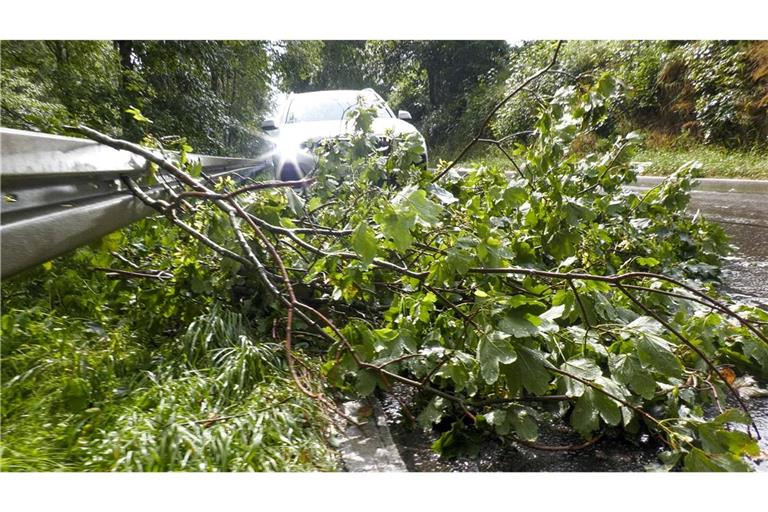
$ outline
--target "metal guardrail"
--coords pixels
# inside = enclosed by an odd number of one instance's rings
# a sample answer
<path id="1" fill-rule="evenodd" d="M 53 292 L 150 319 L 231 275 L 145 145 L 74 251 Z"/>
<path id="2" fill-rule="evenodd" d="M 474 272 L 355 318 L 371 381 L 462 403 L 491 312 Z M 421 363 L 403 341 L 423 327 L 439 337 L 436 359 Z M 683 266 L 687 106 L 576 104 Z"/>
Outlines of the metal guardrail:
<path id="1" fill-rule="evenodd" d="M 97 240 L 105 235 L 155 212 L 145 205 L 128 191 L 119 178 L 123 176 L 139 178 L 148 171 L 148 163 L 140 156 L 83 139 L 0 128 L 0 274 L 4 278 Z M 190 161 L 199 161 L 205 174 L 212 177 L 235 173 L 240 180 L 251 177 L 265 169 L 268 163 L 260 160 L 218 157 L 203 155 L 187 155 Z M 175 188 L 176 183 L 160 172 L 157 177 Z M 156 187 L 148 192 L 155 196 L 163 193 L 163 187 Z"/>

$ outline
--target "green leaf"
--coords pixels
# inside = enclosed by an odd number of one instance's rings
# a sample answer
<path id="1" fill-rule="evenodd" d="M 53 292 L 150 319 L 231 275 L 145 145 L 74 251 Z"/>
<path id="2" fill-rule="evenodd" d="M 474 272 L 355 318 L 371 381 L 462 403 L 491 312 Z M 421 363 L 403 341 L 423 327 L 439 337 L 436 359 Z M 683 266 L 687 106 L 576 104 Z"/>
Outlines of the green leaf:
<path id="1" fill-rule="evenodd" d="M 510 182 L 510 186 L 504 190 L 502 197 L 507 207 L 513 208 L 522 204 L 528 196 L 527 190 L 524 187 L 524 182 L 517 181 L 519 182 Z"/>
<path id="2" fill-rule="evenodd" d="M 738 456 L 746 455 L 755 456 L 761 452 L 757 441 L 744 432 L 738 431 L 731 431 L 725 430 L 720 426 L 709 423 L 705 423 L 698 427 L 698 431 L 701 441 L 704 450 L 711 453 L 729 453 Z"/>
<path id="3" fill-rule="evenodd" d="M 465 389 L 470 378 L 470 375 L 464 363 L 461 361 L 452 360 L 451 362 L 447 363 L 438 371 L 437 375 L 450 379 L 453 383 L 454 388 L 456 392 L 460 392 Z"/>
<path id="4" fill-rule="evenodd" d="M 718 425 L 723 425 L 726 423 L 736 423 L 748 425 L 752 422 L 749 417 L 742 409 L 734 409 L 732 408 L 725 411 L 712 420 L 712 423 Z"/>
<path id="5" fill-rule="evenodd" d="M 669 450 L 667 451 L 663 451 L 657 455 L 663 464 L 659 466 L 655 464 L 651 465 L 648 469 L 652 471 L 657 470 L 664 471 L 668 472 L 673 470 L 678 464 L 683 454 L 679 451 L 673 451 Z"/>
<path id="6" fill-rule="evenodd" d="M 309 200 L 306 205 L 308 211 L 313 211 L 320 207 L 323 203 L 323 201 L 320 197 L 315 195 L 310 199 Z"/>
<path id="7" fill-rule="evenodd" d="M 562 370 L 580 378 L 591 381 L 602 375 L 602 370 L 593 360 L 580 358 L 567 361 L 560 366 Z M 573 397 L 579 397 L 584 393 L 586 386 L 581 382 L 567 376 L 562 376 L 566 385 L 566 395 Z"/>
<path id="8" fill-rule="evenodd" d="M 705 452 L 697 448 L 693 448 L 691 452 L 686 455 L 684 459 L 684 470 L 691 472 L 723 472 L 725 470 L 717 465 L 709 458 Z"/>
<path id="9" fill-rule="evenodd" d="M 373 346 L 380 360 L 383 361 L 399 357 L 405 353 L 413 353 L 417 351 L 417 343 L 413 336 L 412 331 L 406 328 L 402 328 L 397 330 L 386 328 L 373 330 Z"/>
<path id="10" fill-rule="evenodd" d="M 286 188 L 285 191 L 289 206 L 292 212 L 298 217 L 302 216 L 305 212 L 305 204 L 304 199 L 297 194 L 290 188 Z"/>
<path id="11" fill-rule="evenodd" d="M 475 261 L 473 255 L 469 253 L 466 249 L 458 247 L 452 247 L 447 252 L 445 260 L 450 269 L 455 273 L 461 276 L 467 273 L 467 272 L 472 266 Z"/>
<path id="12" fill-rule="evenodd" d="M 481 374 L 486 383 L 491 384 L 495 383 L 498 379 L 499 375 L 499 363 L 508 364 L 514 362 L 517 358 L 517 353 L 507 339 L 509 336 L 498 331 L 494 331 L 488 335 L 481 336 L 477 349 L 477 357 L 480 364 Z"/>
<path id="13" fill-rule="evenodd" d="M 594 393 L 593 402 L 598 411 L 601 418 L 608 424 L 614 426 L 618 425 L 622 420 L 622 416 L 619 403 L 605 394 L 593 389 Z"/>
<path id="14" fill-rule="evenodd" d="M 497 433 L 502 436 L 509 434 L 513 429 L 519 438 L 533 442 L 538 436 L 538 426 L 535 420 L 525 407 L 517 406 L 511 406 L 505 409 L 496 409 L 484 415 L 485 420 L 492 425 Z"/>
<path id="15" fill-rule="evenodd" d="M 360 222 L 352 234 L 351 240 L 353 248 L 361 258 L 361 262 L 365 265 L 369 265 L 376 256 L 378 248 L 377 240 L 373 231 L 365 222 Z"/>
<path id="16" fill-rule="evenodd" d="M 355 389 L 360 396 L 368 396 L 375 390 L 378 380 L 374 372 L 364 369 L 357 372 L 355 387 Z"/>
<path id="17" fill-rule="evenodd" d="M 498 328 L 507 333 L 517 338 L 522 338 L 534 336 L 538 333 L 538 323 L 540 323 L 540 319 L 522 311 L 514 310 L 506 315 L 499 321 Z M 532 323 L 536 320 L 537 324 Z"/>
<path id="18" fill-rule="evenodd" d="M 698 448 L 694 448 L 684 457 L 684 467 L 685 471 L 694 472 L 744 472 L 749 471 L 749 466 L 740 458 L 736 456 L 728 454 L 710 454 Z"/>
<path id="19" fill-rule="evenodd" d="M 452 204 L 458 201 L 458 200 L 452 193 L 436 184 L 430 184 L 428 190 L 442 203 L 448 205 Z"/>
<path id="20" fill-rule="evenodd" d="M 203 170 L 201 162 L 198 160 L 192 164 L 187 167 L 187 169 L 190 175 L 195 178 L 199 178 L 202 174 L 202 170 Z M 298 210 L 294 208 L 294 204 L 290 203 L 291 199 L 290 193 L 289 196 L 289 203 L 291 206 L 295 214 Z M 302 214 L 299 209 L 297 214 Z"/>
<path id="21" fill-rule="evenodd" d="M 436 296 L 433 292 L 428 292 L 417 302 L 413 306 L 411 310 L 413 316 L 425 323 L 429 321 L 431 312 L 434 310 L 434 304 L 438 301 Z"/>
<path id="22" fill-rule="evenodd" d="M 503 409 L 497 409 L 483 415 L 485 419 L 490 425 L 492 425 L 497 433 L 502 436 L 509 434 L 510 428 L 510 423 L 507 416 L 507 410 Z"/>
<path id="23" fill-rule="evenodd" d="M 545 357 L 540 351 L 521 346 L 516 348 L 517 358 L 512 364 L 503 367 L 505 377 L 511 389 L 519 389 L 523 387 L 533 394 L 542 395 L 546 393 L 549 387 L 551 376 L 549 372 L 545 367 L 546 363 Z"/>
<path id="24" fill-rule="evenodd" d="M 551 308 L 545 312 L 538 316 L 543 319 L 553 321 L 562 317 L 565 309 L 565 305 L 559 305 Z"/>
<path id="25" fill-rule="evenodd" d="M 511 410 L 511 423 L 516 433 L 521 439 L 529 441 L 535 441 L 538 437 L 538 424 L 528 411 L 522 407 L 516 407 Z"/>
<path id="26" fill-rule="evenodd" d="M 431 400 L 425 409 L 421 412 L 417 418 L 417 420 L 420 426 L 425 429 L 431 428 L 433 424 L 438 422 L 442 417 L 448 405 L 446 399 L 436 396 Z"/>
<path id="27" fill-rule="evenodd" d="M 645 333 L 640 335 L 636 338 L 636 348 L 638 357 L 642 365 L 646 368 L 650 367 L 663 374 L 670 377 L 680 377 L 683 372 L 683 367 L 679 360 L 671 351 L 671 346 L 667 341 L 660 337 L 652 334 Z"/>
<path id="28" fill-rule="evenodd" d="M 651 268 L 658 266 L 661 263 L 657 259 L 650 257 L 639 257 L 635 260 L 639 265 L 644 267 Z"/>
<path id="29" fill-rule="evenodd" d="M 375 220 L 381 225 L 383 233 L 394 242 L 396 248 L 400 251 L 405 251 L 411 246 L 413 239 L 410 230 L 414 224 L 417 216 L 412 212 L 398 213 L 389 206 L 384 212 L 376 215 Z"/>
<path id="30" fill-rule="evenodd" d="M 14 315 L 10 314 L 5 314 L 0 317 L 0 333 L 6 336 L 10 335 L 14 329 L 15 325 L 15 320 Z"/>
<path id="31" fill-rule="evenodd" d="M 595 379 L 602 375 L 602 371 L 594 360 L 583 358 L 577 358 L 565 362 L 560 368 L 576 376 L 590 381 Z"/>
<path id="32" fill-rule="evenodd" d="M 136 121 L 144 123 L 153 123 L 150 119 L 144 116 L 136 107 L 131 106 L 124 111 L 131 115 Z"/>
<path id="33" fill-rule="evenodd" d="M 613 377 L 619 382 L 630 388 L 634 392 L 638 394 L 647 400 L 653 399 L 656 391 L 656 381 L 649 372 L 644 369 L 636 356 L 632 354 L 623 354 L 618 356 L 612 355 L 609 359 L 609 368 Z"/>
<path id="34" fill-rule="evenodd" d="M 462 421 L 455 421 L 451 429 L 441 435 L 432 445 L 432 449 L 438 453 L 443 457 L 448 459 L 463 456 L 476 457 L 479 452 L 481 444 L 481 432 L 474 429 L 470 429 L 465 426 Z"/>
<path id="35" fill-rule="evenodd" d="M 768 348 L 765 344 L 753 337 L 750 337 L 743 340 L 743 350 L 745 355 L 753 359 L 760 364 L 764 372 L 768 374 Z"/>
<path id="36" fill-rule="evenodd" d="M 439 222 L 443 208 L 439 204 L 435 203 L 426 197 L 426 191 L 422 190 L 416 190 L 408 196 L 406 202 L 417 215 L 419 220 L 423 223 L 430 226 Z"/>
<path id="37" fill-rule="evenodd" d="M 651 317 L 645 316 L 640 316 L 627 325 L 628 328 L 633 330 L 640 331 L 644 333 L 654 334 L 659 335 L 663 330 L 663 326 L 658 321 Z"/>
<path id="38" fill-rule="evenodd" d="M 589 437 L 590 434 L 598 429 L 599 425 L 599 414 L 597 406 L 594 400 L 596 392 L 589 387 L 577 401 L 570 418 L 570 422 L 574 429 L 585 437 Z"/>
<path id="39" fill-rule="evenodd" d="M 125 243 L 125 238 L 122 231 L 115 231 L 103 237 L 102 238 L 99 243 L 99 249 L 100 249 L 106 252 L 115 251 L 119 250 L 121 246 Z"/>

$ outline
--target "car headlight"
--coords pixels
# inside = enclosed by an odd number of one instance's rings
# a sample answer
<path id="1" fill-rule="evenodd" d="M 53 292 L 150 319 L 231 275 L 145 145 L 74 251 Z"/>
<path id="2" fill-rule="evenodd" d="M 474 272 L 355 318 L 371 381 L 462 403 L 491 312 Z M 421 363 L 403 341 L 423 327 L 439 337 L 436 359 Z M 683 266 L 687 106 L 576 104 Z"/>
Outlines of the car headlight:
<path id="1" fill-rule="evenodd" d="M 275 149 L 275 170 L 276 178 L 283 181 L 291 181 L 301 179 L 315 169 L 316 163 L 314 154 L 309 150 L 310 142 L 287 139 L 281 139 L 277 141 Z"/>

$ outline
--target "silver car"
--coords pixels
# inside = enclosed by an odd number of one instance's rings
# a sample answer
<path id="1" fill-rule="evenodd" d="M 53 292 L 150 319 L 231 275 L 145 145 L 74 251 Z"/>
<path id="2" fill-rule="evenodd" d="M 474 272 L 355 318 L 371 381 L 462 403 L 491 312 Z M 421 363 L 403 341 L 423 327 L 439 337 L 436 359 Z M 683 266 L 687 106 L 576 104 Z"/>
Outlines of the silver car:
<path id="1" fill-rule="evenodd" d="M 420 140 L 424 149 L 420 165 L 427 166 L 427 150 L 423 137 L 414 126 L 407 122 L 411 117 L 410 113 L 401 109 L 396 116 L 383 99 L 372 88 L 362 90 L 332 90 L 303 93 L 290 95 L 276 116 L 265 120 L 261 127 L 268 133 L 267 139 L 272 143 L 271 156 L 276 178 L 284 181 L 301 179 L 315 169 L 318 160 L 312 150 L 319 141 L 347 138 L 353 132 L 354 128 L 345 115 L 362 100 L 365 105 L 376 108 L 376 116 L 372 124 L 373 134 L 379 136 L 384 142 L 389 137 L 398 137 L 416 134 Z"/>

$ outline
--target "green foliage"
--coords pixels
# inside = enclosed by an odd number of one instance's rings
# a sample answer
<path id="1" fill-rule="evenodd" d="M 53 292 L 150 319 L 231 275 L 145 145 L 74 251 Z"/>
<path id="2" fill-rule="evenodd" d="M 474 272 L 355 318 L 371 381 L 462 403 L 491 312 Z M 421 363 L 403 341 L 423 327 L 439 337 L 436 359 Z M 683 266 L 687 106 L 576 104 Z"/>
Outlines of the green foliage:
<path id="1" fill-rule="evenodd" d="M 1 117 L 5 126 L 31 130 L 57 131 L 62 121 L 66 120 L 66 110 L 64 106 L 50 101 L 43 85 L 32 78 L 32 73 L 28 68 L 3 70 L 0 74 L 0 88 L 3 92 L 0 98 Z"/>
<path id="2" fill-rule="evenodd" d="M 176 229 L 148 218 L 106 238 L 100 242 L 2 283 L 2 444 L 0 450 L 3 471 L 262 471 L 335 470 L 334 454 L 326 442 L 328 419 L 323 410 L 293 385 L 283 359 L 282 347 L 268 340 L 269 324 L 264 315 L 250 323 L 239 312 L 246 303 L 251 311 L 270 311 L 269 302 L 258 302 L 258 290 L 246 297 L 232 293 L 244 279 L 234 267 L 222 265 L 196 242 Z M 169 269 L 174 275 L 166 279 L 111 279 L 93 266 L 131 269 L 111 251 L 145 269 Z M 192 222 L 216 230 L 216 219 L 210 210 L 202 210 Z"/>
<path id="3" fill-rule="evenodd" d="M 284 91 L 301 92 L 328 89 L 361 89 L 371 85 L 367 77 L 366 68 L 371 55 L 366 50 L 366 41 L 329 40 L 321 41 L 304 40 L 278 42 L 272 47 L 274 64 L 281 83 L 281 87 Z"/>
<path id="4" fill-rule="evenodd" d="M 603 128 L 603 136 L 620 132 L 623 126 L 636 126 L 652 132 L 691 137 L 702 142 L 742 148 L 763 147 L 768 139 L 768 118 L 765 107 L 765 99 L 768 92 L 765 69 L 765 50 L 761 42 L 745 41 L 572 41 L 565 44 L 558 59 L 557 68 L 559 72 L 550 74 L 537 82 L 534 93 L 521 94 L 504 107 L 494 124 L 495 133 L 502 134 L 527 130 L 531 125 L 542 97 L 546 98 L 562 85 L 571 84 L 584 88 L 593 85 L 602 72 L 610 71 L 624 84 L 628 92 L 627 98 L 616 103 L 613 124 Z M 551 56 L 551 41 L 523 42 L 512 49 L 507 89 L 546 64 Z"/>
<path id="5" fill-rule="evenodd" d="M 112 132 L 119 123 L 119 111 L 113 106 L 119 95 L 114 78 L 118 69 L 109 43 L 104 41 L 3 41 L 0 51 L 2 55 L 3 105 L 3 125 L 16 128 L 58 131 L 62 124 L 82 122 L 101 130 Z M 6 99 L 6 85 L 10 94 Z"/>
<path id="6" fill-rule="evenodd" d="M 352 243 L 355 250 L 360 256 L 361 262 L 364 264 L 370 264 L 376 255 L 377 251 L 377 242 L 373 231 L 368 227 L 366 223 L 361 222 L 355 230 L 352 236 Z"/>
<path id="7" fill-rule="evenodd" d="M 260 151 L 257 133 L 260 117 L 269 104 L 270 64 L 266 43 L 262 41 L 2 41 L 2 123 L 6 127 L 60 132 L 63 124 L 85 124 L 95 129 L 139 142 L 145 132 L 133 122 L 134 115 L 125 111 L 134 107 L 154 122 L 153 129 L 160 133 L 184 135 L 200 152 L 230 156 L 256 156 Z"/>
<path id="8" fill-rule="evenodd" d="M 468 134 L 476 130 L 481 119 L 486 115 L 501 92 L 508 49 L 504 41 L 436 41 L 381 41 L 368 43 L 374 62 L 370 64 L 378 87 L 382 90 L 394 108 L 405 108 L 411 112 L 431 148 L 446 148 L 464 142 Z"/>
<path id="9" fill-rule="evenodd" d="M 702 41 L 685 45 L 667 58 L 665 65 L 669 67 L 682 66 L 684 75 L 677 80 L 684 80 L 684 91 L 677 103 L 681 110 L 689 114 L 690 128 L 707 142 L 717 141 L 730 146 L 744 146 L 754 143 L 764 143 L 768 134 L 768 117 L 758 105 L 768 91 L 754 82 L 750 76 L 751 66 L 747 53 L 750 42 Z"/>

